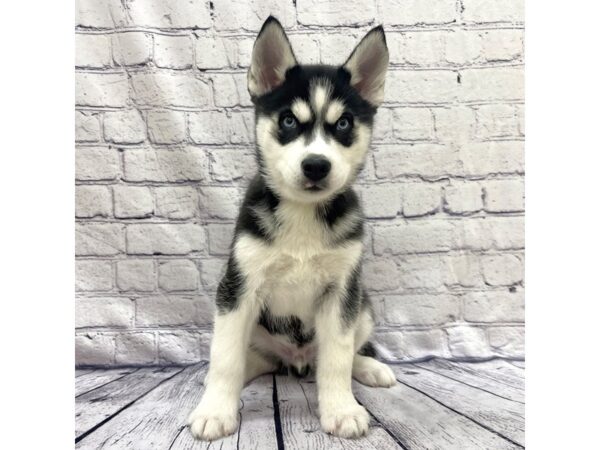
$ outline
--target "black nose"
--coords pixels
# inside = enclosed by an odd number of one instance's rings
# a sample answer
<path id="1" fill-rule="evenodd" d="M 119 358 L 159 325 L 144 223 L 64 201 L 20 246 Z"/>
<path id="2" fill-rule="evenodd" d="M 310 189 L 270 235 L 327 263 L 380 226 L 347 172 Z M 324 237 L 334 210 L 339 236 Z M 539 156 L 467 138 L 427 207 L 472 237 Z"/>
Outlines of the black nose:
<path id="1" fill-rule="evenodd" d="M 303 172 L 306 177 L 312 181 L 317 181 L 321 180 L 326 177 L 329 172 L 331 168 L 331 164 L 328 159 L 321 156 L 312 155 L 314 156 L 309 156 L 302 161 L 301 165 Z"/>

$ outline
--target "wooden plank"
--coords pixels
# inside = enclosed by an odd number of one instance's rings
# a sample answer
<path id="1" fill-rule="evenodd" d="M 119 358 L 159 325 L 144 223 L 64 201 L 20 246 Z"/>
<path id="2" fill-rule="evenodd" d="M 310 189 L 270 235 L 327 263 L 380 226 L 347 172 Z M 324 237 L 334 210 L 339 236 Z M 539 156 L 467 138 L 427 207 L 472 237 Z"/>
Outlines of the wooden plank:
<path id="1" fill-rule="evenodd" d="M 213 442 L 211 448 L 222 450 L 250 450 L 277 449 L 277 441 L 274 416 L 273 395 L 273 375 L 264 375 L 254 380 L 243 389 L 241 397 L 240 426 L 237 432 L 232 435 Z M 210 444 L 195 440 L 187 426 L 177 437 L 169 448 L 173 450 L 208 449 Z M 187 416 L 196 405 L 197 401 L 186 410 L 185 420 Z M 151 449 L 160 447 L 147 447 Z"/>
<path id="2" fill-rule="evenodd" d="M 438 374 L 420 368 L 415 365 L 410 366 L 392 367 L 397 379 L 409 386 L 418 390 L 436 400 L 447 407 L 510 440 L 522 446 L 524 445 L 524 405 L 489 393 L 477 388 L 471 387 Z"/>
<path id="3" fill-rule="evenodd" d="M 317 412 L 318 406 L 316 387 L 314 380 L 306 379 L 299 380 L 292 377 L 278 375 L 276 379 L 279 407 L 284 443 L 284 448 L 313 450 L 322 449 L 334 450 L 353 449 L 401 449 L 400 445 L 377 423 L 371 423 L 370 431 L 366 437 L 356 440 L 341 439 L 327 434 L 321 430 L 320 423 Z"/>
<path id="4" fill-rule="evenodd" d="M 95 369 L 76 369 L 75 371 L 75 375 L 76 379 L 78 377 L 89 373 L 94 372 Z"/>
<path id="5" fill-rule="evenodd" d="M 507 361 L 511 364 L 516 367 L 520 368 L 525 369 L 525 361 L 516 361 L 512 360 L 514 361 Z"/>
<path id="6" fill-rule="evenodd" d="M 427 362 L 415 364 L 417 366 L 431 371 L 460 382 L 483 390 L 519 403 L 525 403 L 525 394 L 524 389 L 515 387 L 502 382 L 495 377 L 490 377 L 488 373 L 480 369 L 474 364 L 466 367 L 463 363 L 454 362 L 443 360 L 432 360 Z M 488 363 L 478 363 L 485 367 Z"/>
<path id="7" fill-rule="evenodd" d="M 75 381 L 75 396 L 77 397 L 92 390 L 107 384 L 125 376 L 126 375 L 133 372 L 138 369 L 131 368 L 122 369 L 95 370 L 77 377 Z"/>
<path id="8" fill-rule="evenodd" d="M 504 385 L 509 386 L 515 389 L 524 390 L 524 370 L 511 365 L 508 361 L 497 359 L 488 361 L 482 362 L 471 362 L 473 363 L 462 362 L 458 363 L 463 370 L 471 373 L 476 376 Z M 436 360 L 440 361 L 444 360 Z"/>
<path id="9" fill-rule="evenodd" d="M 182 368 L 142 368 L 110 383 L 77 397 L 75 406 L 76 430 L 76 439 L 83 436 L 105 420 L 110 418 L 167 379 L 180 372 Z"/>

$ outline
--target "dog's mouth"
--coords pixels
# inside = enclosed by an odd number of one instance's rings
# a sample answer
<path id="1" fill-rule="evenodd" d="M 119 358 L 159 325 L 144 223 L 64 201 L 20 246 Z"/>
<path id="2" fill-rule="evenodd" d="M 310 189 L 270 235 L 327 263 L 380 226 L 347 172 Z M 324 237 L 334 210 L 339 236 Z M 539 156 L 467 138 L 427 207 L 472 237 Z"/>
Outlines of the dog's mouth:
<path id="1" fill-rule="evenodd" d="M 303 187 L 305 191 L 314 192 L 319 192 L 324 190 L 325 186 L 312 182 L 308 181 L 306 182 L 305 182 Z"/>

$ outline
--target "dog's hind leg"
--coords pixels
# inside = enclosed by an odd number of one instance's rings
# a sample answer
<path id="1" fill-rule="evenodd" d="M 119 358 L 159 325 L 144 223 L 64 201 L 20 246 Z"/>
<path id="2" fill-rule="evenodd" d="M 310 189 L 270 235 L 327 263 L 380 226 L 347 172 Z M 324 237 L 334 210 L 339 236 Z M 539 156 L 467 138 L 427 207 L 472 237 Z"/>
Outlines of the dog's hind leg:
<path id="1" fill-rule="evenodd" d="M 267 358 L 252 348 L 249 347 L 246 361 L 245 374 L 245 379 L 244 383 L 245 385 L 254 379 L 260 376 L 277 370 L 278 364 Z"/>

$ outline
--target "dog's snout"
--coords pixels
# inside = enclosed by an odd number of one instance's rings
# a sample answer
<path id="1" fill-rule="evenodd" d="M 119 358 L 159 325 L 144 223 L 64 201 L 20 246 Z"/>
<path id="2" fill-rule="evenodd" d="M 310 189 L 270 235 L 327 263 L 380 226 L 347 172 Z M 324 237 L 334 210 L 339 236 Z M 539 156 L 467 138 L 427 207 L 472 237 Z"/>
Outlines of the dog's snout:
<path id="1" fill-rule="evenodd" d="M 330 171 L 331 167 L 331 164 L 329 160 L 321 156 L 315 155 L 310 155 L 302 161 L 301 165 L 303 172 L 306 177 L 312 181 L 319 181 L 326 177 Z"/>

